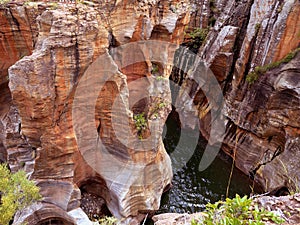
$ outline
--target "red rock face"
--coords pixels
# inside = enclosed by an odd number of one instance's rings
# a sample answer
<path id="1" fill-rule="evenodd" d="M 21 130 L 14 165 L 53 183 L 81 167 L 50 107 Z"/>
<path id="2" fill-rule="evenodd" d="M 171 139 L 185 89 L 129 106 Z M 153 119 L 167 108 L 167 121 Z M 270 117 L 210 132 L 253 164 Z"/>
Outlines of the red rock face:
<path id="1" fill-rule="evenodd" d="M 264 65 L 280 59 L 299 44 L 299 3 L 275 1 L 268 2 L 248 1 L 240 5 L 233 1 L 198 1 L 194 4 L 187 1 L 150 1 L 119 1 L 112 3 L 98 3 L 93 7 L 82 4 L 74 5 L 51 5 L 35 3 L 25 6 L 13 4 L 0 8 L 0 75 L 0 161 L 8 161 L 13 171 L 23 168 L 40 186 L 45 201 L 25 211 L 14 220 L 19 222 L 28 221 L 33 224 L 55 217 L 65 224 L 76 224 L 76 214 L 86 219 L 80 207 L 80 189 L 104 198 L 110 211 L 118 218 L 123 218 L 125 223 L 137 224 L 146 213 L 158 209 L 162 191 L 171 182 L 172 174 L 170 160 L 165 151 L 161 138 L 162 128 L 171 108 L 171 96 L 168 84 L 163 78 L 168 78 L 171 74 L 175 49 L 186 38 L 185 33 L 197 27 L 213 26 L 200 49 L 198 55 L 213 72 L 217 82 L 208 88 L 195 85 L 197 78 L 186 72 L 181 78 L 173 74 L 172 79 L 179 82 L 192 99 L 188 102 L 186 96 L 179 96 L 178 101 L 182 103 L 183 125 L 194 126 L 199 120 L 188 121 L 188 114 L 199 115 L 201 132 L 206 138 L 210 138 L 211 113 L 221 110 L 226 127 L 222 148 L 230 156 L 236 150 L 236 166 L 246 173 L 251 175 L 268 190 L 284 185 L 290 188 L 300 183 L 290 183 L 291 177 L 299 178 L 299 87 L 298 82 L 299 56 L 285 64 L 260 76 L 257 82 L 251 86 L 245 81 L 246 74 L 253 71 L 255 66 Z M 140 132 L 133 117 L 143 112 L 147 120 L 146 128 Z M 224 95 L 224 109 L 214 100 L 216 87 L 220 89 Z M 130 163 L 140 164 L 140 169 L 128 170 Z M 99 149 L 108 151 L 114 157 L 108 159 Z M 153 142 L 141 141 L 138 137 L 146 139 L 153 136 Z M 90 140 L 103 141 L 100 147 Z M 164 107 L 158 108 L 159 103 L 164 103 Z M 148 41 L 144 45 L 137 41 Z M 188 60 L 193 57 L 184 55 Z"/>
<path id="2" fill-rule="evenodd" d="M 299 126 L 298 122 L 299 106 L 298 86 L 299 82 L 297 76 L 298 70 L 299 54 L 289 63 L 284 63 L 264 74 L 259 76 L 257 81 L 251 86 L 246 80 L 246 75 L 254 70 L 255 66 L 263 66 L 282 59 L 299 45 L 299 11 L 299 2 L 292 3 L 275 1 L 268 2 L 248 1 L 244 6 L 228 7 L 234 3 L 228 1 L 225 5 L 217 0 L 216 5 L 223 9 L 218 16 L 214 27 L 209 33 L 205 43 L 199 50 L 202 60 L 210 67 L 223 90 L 224 96 L 224 103 L 223 114 L 225 119 L 226 129 L 222 147 L 225 152 L 232 156 L 236 150 L 236 166 L 251 176 L 263 186 L 266 192 L 285 185 L 292 191 L 300 184 L 295 178 L 299 176 L 298 155 L 298 136 Z M 199 112 L 201 132 L 206 138 L 210 138 L 211 120 L 211 110 L 206 110 L 211 107 L 202 90 L 198 90 L 193 100 Z M 189 90 L 193 90 L 187 77 L 182 84 Z M 187 114 L 191 105 L 182 110 Z M 174 80 L 181 80 L 175 76 Z"/>
<path id="3" fill-rule="evenodd" d="M 275 61 L 282 59 L 285 56 L 293 49 L 299 47 L 300 43 L 300 35 L 299 31 L 300 23 L 300 15 L 299 17 L 300 9 L 300 3 L 298 1 L 291 10 L 286 21 L 286 27 L 285 25 L 284 33 L 276 49 L 275 57 L 272 59 Z"/>
<path id="4" fill-rule="evenodd" d="M 40 13 L 39 10 L 35 10 L 28 7 L 24 7 L 16 6 L 17 7 L 2 8 L 0 11 L 0 22 L 1 20 L 0 37 L 1 42 L 0 49 L 0 83 L 6 82 L 8 78 L 7 75 L 8 75 L 7 70 L 10 66 L 20 59 L 27 55 L 31 54 L 33 49 L 37 34 L 37 25 L 35 22 L 37 17 Z"/>
<path id="5" fill-rule="evenodd" d="M 170 184 L 172 176 L 171 165 L 161 140 L 162 126 L 170 110 L 170 105 L 166 104 L 164 108 L 159 111 L 151 99 L 138 101 L 142 94 L 150 95 L 147 91 L 154 79 L 151 70 L 153 61 L 159 63 L 159 74 L 167 77 L 171 69 L 167 66 L 173 59 L 174 45 L 151 48 L 135 45 L 136 52 L 131 48 L 116 51 L 112 49 L 110 56 L 107 49 L 131 42 L 150 39 L 180 43 L 183 39 L 182 32 L 189 18 L 186 8 L 180 5 L 178 13 L 170 12 L 168 4 L 163 3 L 160 12 L 156 11 L 157 6 L 155 2 L 138 6 L 134 3 L 120 2 L 116 5 L 99 5 L 95 8 L 82 5 L 57 6 L 42 5 L 17 6 L 13 4 L 1 10 L 1 24 L 5 24 L 3 32 L 5 36 L 1 43 L 3 55 L 1 78 L 7 82 L 7 70 L 9 66 L 9 88 L 4 82 L 1 99 L 5 103 L 1 109 L 1 160 L 7 160 L 14 171 L 23 167 L 32 179 L 36 180 L 44 199 L 43 203 L 32 206 L 32 211 L 25 210 L 15 221 L 27 221 L 32 224 L 56 218 L 64 224 L 75 224 L 76 216 L 83 213 L 80 207 L 80 188 L 85 191 L 104 198 L 109 209 L 116 217 L 125 219 L 125 223 L 136 223 L 143 218 L 144 213 L 158 209 L 161 195 L 165 187 Z M 151 127 L 156 126 L 153 136 L 156 144 L 142 151 L 135 144 L 141 145 L 133 118 L 133 113 L 144 112 L 147 118 L 147 113 L 153 113 L 154 108 L 159 118 L 148 118 L 148 128 L 143 134 L 145 138 L 151 136 Z M 76 133 L 78 129 L 97 134 L 103 143 L 102 148 L 108 150 L 113 161 L 105 160 L 105 154 L 100 153 L 96 159 L 93 154 L 94 148 L 89 143 L 89 136 Z M 124 173 L 122 169 L 116 170 L 114 166 L 118 159 L 124 166 L 124 160 L 141 165 L 136 174 Z M 105 80 L 106 72 L 99 81 L 87 78 L 106 68 L 113 69 L 111 80 Z M 113 114 L 114 102 L 119 98 L 123 101 L 117 111 L 125 113 Z M 160 95 L 159 99 L 170 99 L 167 85 Z M 129 120 L 129 126 L 118 124 L 118 134 L 113 121 Z M 105 170 L 114 167 L 114 173 L 107 178 Z M 90 121 L 85 118 L 91 111 L 94 115 Z M 101 85 L 100 89 L 93 89 L 94 84 Z M 129 144 L 124 144 L 121 140 L 128 140 Z M 103 61 L 97 59 L 103 55 Z M 95 101 L 89 101 L 95 95 Z M 29 56 L 20 57 L 24 53 Z M 122 14 L 123 21 L 119 19 Z M 49 210 L 53 212 L 51 217 Z"/>

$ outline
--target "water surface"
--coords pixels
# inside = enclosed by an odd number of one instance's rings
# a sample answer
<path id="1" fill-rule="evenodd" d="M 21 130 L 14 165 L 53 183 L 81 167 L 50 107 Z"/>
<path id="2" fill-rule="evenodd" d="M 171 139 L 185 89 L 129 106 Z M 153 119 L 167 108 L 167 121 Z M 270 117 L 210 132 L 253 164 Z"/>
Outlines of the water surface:
<path id="1" fill-rule="evenodd" d="M 183 152 L 188 152 L 193 148 L 194 152 L 185 166 L 175 172 L 172 183 L 173 185 L 171 189 L 162 196 L 161 205 L 160 209 L 157 213 L 175 212 L 180 213 L 192 213 L 202 211 L 208 202 L 212 202 L 212 203 L 225 198 L 227 186 L 231 168 L 231 160 L 227 157 L 219 155 L 207 169 L 201 172 L 198 169 L 199 163 L 207 143 L 203 137 L 199 136 L 199 132 L 191 130 L 182 130 L 176 121 L 170 115 L 166 124 L 167 129 L 165 129 L 164 143 L 167 151 L 171 156 L 174 149 L 178 150 L 178 140 L 181 133 L 187 135 L 184 139 L 185 143 L 179 146 L 180 150 Z M 230 197 L 234 197 L 236 193 L 240 195 L 250 195 L 252 184 L 251 180 L 237 169 L 234 169 L 230 189 Z M 177 163 L 182 163 L 173 159 L 173 166 Z M 198 140 L 196 147 L 192 143 Z"/>

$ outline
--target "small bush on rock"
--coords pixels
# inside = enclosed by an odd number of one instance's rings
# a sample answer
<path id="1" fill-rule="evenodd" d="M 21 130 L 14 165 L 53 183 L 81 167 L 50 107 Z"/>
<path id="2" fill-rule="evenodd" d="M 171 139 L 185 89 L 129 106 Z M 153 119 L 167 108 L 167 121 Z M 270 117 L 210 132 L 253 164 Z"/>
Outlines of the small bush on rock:
<path id="1" fill-rule="evenodd" d="M 300 48 L 297 48 L 289 53 L 282 59 L 278 61 L 262 66 L 258 66 L 254 68 L 254 71 L 250 73 L 246 76 L 246 80 L 249 84 L 253 84 L 259 77 L 259 75 L 263 74 L 270 70 L 278 67 L 283 63 L 287 63 L 291 61 L 296 55 L 300 50 Z"/>
<path id="2" fill-rule="evenodd" d="M 33 181 L 28 180 L 24 171 L 19 171 L 13 174 L 9 170 L 5 164 L 0 164 L 0 225 L 8 225 L 12 219 L 17 210 L 21 210 L 26 207 L 30 205 L 35 201 L 41 199 L 41 195 L 39 193 L 39 188 L 35 185 Z"/>
<path id="3" fill-rule="evenodd" d="M 103 218 L 99 219 L 99 221 L 94 224 L 96 225 L 98 224 L 103 225 L 116 225 L 118 221 L 115 217 L 110 217 L 106 216 Z"/>
<path id="4" fill-rule="evenodd" d="M 262 225 L 268 221 L 272 221 L 278 224 L 284 223 L 284 220 L 280 217 L 274 213 L 268 211 L 263 208 L 259 208 L 258 205 L 253 203 L 251 198 L 247 198 L 247 195 L 242 198 L 237 194 L 236 197 L 232 199 L 227 198 L 226 201 L 219 201 L 213 204 L 209 203 L 206 205 L 205 218 L 201 221 L 193 220 L 191 224 L 194 225 L 198 225 L 202 224 L 209 225 L 245 225 L 243 224 L 252 225 Z"/>
<path id="5" fill-rule="evenodd" d="M 136 130 L 137 128 L 139 139 L 142 139 L 143 138 L 142 133 L 143 130 L 146 130 L 147 126 L 147 119 L 145 117 L 144 113 L 141 113 L 134 115 L 133 119 L 134 119 Z"/>

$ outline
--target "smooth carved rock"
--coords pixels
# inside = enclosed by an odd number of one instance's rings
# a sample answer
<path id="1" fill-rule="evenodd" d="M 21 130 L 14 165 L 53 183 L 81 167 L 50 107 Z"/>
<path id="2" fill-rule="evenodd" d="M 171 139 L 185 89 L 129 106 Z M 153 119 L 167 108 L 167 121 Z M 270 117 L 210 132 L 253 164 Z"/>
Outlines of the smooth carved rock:
<path id="1" fill-rule="evenodd" d="M 8 46 L 18 46 L 13 51 L 5 49 L 1 55 L 9 60 L 3 60 L 1 79 L 7 83 L 7 68 L 11 66 L 9 70 L 9 90 L 4 82 L 5 89 L 1 90 L 1 99 L 4 104 L 0 112 L 1 161 L 7 160 L 14 171 L 23 167 L 32 179 L 36 180 L 43 196 L 43 203 L 31 207 L 21 215 L 15 217 L 15 224 L 27 221 L 31 224 L 53 219 L 52 215 L 65 224 L 72 224 L 87 218 L 74 216 L 74 211 L 79 212 L 80 198 L 79 188 L 104 198 L 109 209 L 116 217 L 125 219 L 124 223 L 137 224 L 147 212 L 159 209 L 161 193 L 171 181 L 172 175 L 170 160 L 164 148 L 161 138 L 162 128 L 170 109 L 170 90 L 167 82 L 157 82 L 151 73 L 153 61 L 159 64 L 161 76 L 169 77 L 175 46 L 158 45 L 148 49 L 142 44 L 136 48 L 140 55 L 132 56 L 130 61 L 133 65 L 126 64 L 127 52 L 119 52 L 113 57 L 107 54 L 109 47 L 113 56 L 113 47 L 134 41 L 151 39 L 179 43 L 183 41 L 182 33 L 185 25 L 189 22 L 189 10 L 186 3 L 181 2 L 177 12 L 172 12 L 166 2 L 162 4 L 162 10 L 157 11 L 158 3 L 154 1 L 149 5 L 139 6 L 135 3 L 119 1 L 116 5 L 100 3 L 90 7 L 79 3 L 76 10 L 72 4 L 68 5 L 59 4 L 55 7 L 42 3 L 15 6 L 14 4 L 2 9 L 0 21 L 8 25 L 4 28 L 9 38 L 17 36 Z M 113 64 L 115 73 L 108 82 L 104 81 L 102 89 L 96 90 L 92 88 L 96 81 L 90 80 L 87 86 L 81 86 L 86 78 L 86 71 L 97 74 L 91 65 L 103 54 L 109 57 L 110 63 L 97 61 L 101 69 Z M 112 161 L 101 158 L 94 158 L 92 145 L 81 144 L 88 136 L 75 133 L 76 127 L 79 123 L 81 128 L 94 132 L 97 136 L 93 141 L 101 140 L 111 156 Z M 144 143 L 139 140 L 133 120 L 133 109 L 138 111 L 145 110 L 148 121 L 148 127 L 144 137 L 152 136 L 151 141 L 143 147 Z M 86 120 L 86 113 L 79 117 L 73 117 L 77 106 L 84 112 L 93 112 L 92 120 Z M 128 162 L 134 166 L 127 171 L 113 166 L 116 161 L 126 166 Z M 86 104 L 74 106 L 78 92 Z M 114 113 L 114 103 L 120 99 L 122 103 L 115 107 L 119 114 Z M 147 98 L 140 103 L 135 102 L 146 93 Z M 162 109 L 156 108 L 160 101 L 166 101 Z M 89 98 L 96 93 L 95 102 L 89 102 Z M 108 178 L 105 171 L 110 168 L 115 169 L 110 172 Z M 120 122 L 116 130 L 112 121 Z M 123 123 L 129 120 L 129 127 Z M 2 38 L 2 46 L 7 46 Z M 127 144 L 121 141 L 129 139 Z M 120 16 L 128 20 L 120 20 Z M 131 60 L 139 60 L 137 64 Z M 92 164 L 88 159 L 95 160 Z M 145 105 L 149 107 L 147 111 Z"/>
<path id="2" fill-rule="evenodd" d="M 68 215 L 67 212 L 55 205 L 46 203 L 36 203 L 25 209 L 20 213 L 17 213 L 14 219 L 14 224 L 19 225 L 23 224 L 25 220 L 26 221 L 30 224 L 51 223 L 56 224 L 71 225 L 75 225 L 76 223 L 76 217 L 72 217 L 72 214 Z"/>
<path id="3" fill-rule="evenodd" d="M 0 132 L 0 161 L 7 160 L 14 171 L 23 167 L 31 178 L 37 180 L 45 200 L 49 202 L 33 206 L 21 216 L 16 217 L 16 223 L 26 221 L 34 225 L 40 219 L 51 219 L 51 210 L 64 224 L 73 224 L 87 217 L 75 218 L 73 212 L 83 212 L 78 209 L 80 201 L 79 188 L 103 197 L 112 213 L 119 218 L 124 218 L 126 223 L 137 224 L 147 212 L 158 209 L 161 193 L 171 180 L 171 167 L 161 139 L 162 126 L 170 110 L 170 90 L 167 82 L 156 80 L 155 76 L 167 77 L 171 74 L 175 47 L 169 43 L 179 44 L 184 41 L 185 31 L 215 23 L 198 54 L 215 74 L 224 94 L 225 103 L 222 112 L 223 120 L 216 126 L 226 125 L 223 148 L 231 156 L 236 149 L 236 166 L 251 175 L 268 190 L 284 185 L 291 189 L 300 184 L 295 178 L 299 177 L 299 77 L 299 55 L 289 63 L 263 74 L 252 87 L 245 82 L 245 75 L 256 67 L 280 59 L 299 44 L 299 2 L 273 0 L 268 2 L 245 1 L 241 4 L 234 1 L 215 1 L 212 6 L 209 1 L 198 1 L 194 4 L 186 1 L 152 1 L 134 2 L 123 1 L 82 4 L 74 5 L 59 4 L 56 9 L 44 3 L 30 4 L 26 6 L 11 4 L 0 9 L 0 44 L 0 81 L 1 85 Z M 185 57 L 192 65 L 196 57 L 185 51 L 175 58 L 175 65 L 187 72 L 171 79 L 183 85 L 186 93 L 177 99 L 183 115 L 196 115 L 195 120 L 187 121 L 189 126 L 195 126 L 200 118 L 200 130 L 205 137 L 209 139 L 213 113 L 218 113 L 223 105 L 216 93 L 217 83 L 205 86 L 206 77 L 196 77 L 197 73 L 188 73 L 189 69 L 178 58 Z M 132 113 L 144 112 L 148 119 L 148 127 L 142 134 L 144 138 L 153 137 L 150 142 L 139 140 Z M 95 81 L 87 79 L 85 72 L 91 75 L 99 73 L 100 69 L 112 72 L 109 82 L 103 77 Z M 163 41 L 170 42 L 149 46 L 143 44 L 130 45 L 133 41 L 150 40 L 156 42 Z M 221 141 L 223 129 L 219 129 L 211 143 Z M 102 143 L 100 152 L 91 147 L 101 138 Z M 106 56 L 106 60 L 97 63 L 100 68 L 91 66 L 102 55 Z M 157 105 L 162 100 L 166 101 L 165 107 L 158 110 Z M 78 105 L 74 108 L 75 97 L 79 92 Z M 9 66 L 9 90 L 7 84 L 7 70 Z M 74 110 L 80 111 L 74 121 Z M 95 84 L 103 86 L 99 89 L 93 89 Z M 135 163 L 139 164 L 139 168 L 129 167 Z M 113 157 L 106 161 L 107 152 Z M 85 120 L 91 111 L 93 116 Z M 151 73 L 156 66 L 158 71 Z M 94 102 L 89 101 L 91 97 L 95 98 Z M 88 133 L 75 133 L 80 130 Z M 95 136 L 88 137 L 89 132 Z M 54 184 L 58 184 L 54 192 Z M 128 43 L 120 48 L 114 48 Z"/>

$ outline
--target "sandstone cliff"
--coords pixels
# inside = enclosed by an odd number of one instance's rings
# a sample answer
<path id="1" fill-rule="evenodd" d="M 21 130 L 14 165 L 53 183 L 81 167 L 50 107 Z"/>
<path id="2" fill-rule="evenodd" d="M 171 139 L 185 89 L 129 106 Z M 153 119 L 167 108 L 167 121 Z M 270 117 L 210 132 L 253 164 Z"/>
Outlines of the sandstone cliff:
<path id="1" fill-rule="evenodd" d="M 198 52 L 199 57 L 213 72 L 224 95 L 224 105 L 210 105 L 200 87 L 196 87 L 189 73 L 172 73 L 171 79 L 181 84 L 193 99 L 179 110 L 183 114 L 195 113 L 199 116 L 201 132 L 206 138 L 210 138 L 211 112 L 221 112 L 226 128 L 222 141 L 222 149 L 232 156 L 236 153 L 236 166 L 259 182 L 267 192 L 280 186 L 286 186 L 291 190 L 299 185 L 299 83 L 299 54 L 289 62 L 262 74 L 251 86 L 246 80 L 247 74 L 260 66 L 282 59 L 288 53 L 299 46 L 300 5 L 298 1 L 285 1 L 271 0 L 263 3 L 256 0 L 232 1 L 150 1 L 127 1 L 123 0 L 104 3 L 86 2 L 75 5 L 62 3 L 12 3 L 1 6 L 0 11 L 0 94 L 0 160 L 8 162 L 13 171 L 23 168 L 38 184 L 44 197 L 43 202 L 36 205 L 16 217 L 16 223 L 27 221 L 31 224 L 53 218 L 59 219 L 66 224 L 76 224 L 76 215 L 81 215 L 80 200 L 80 190 L 95 194 L 104 198 L 111 212 L 126 223 L 136 224 L 149 212 L 158 209 L 161 193 L 171 183 L 172 173 L 170 160 L 165 151 L 161 138 L 162 128 L 170 109 L 171 96 L 167 80 L 173 68 L 174 51 L 177 45 L 191 39 L 185 35 L 197 27 L 210 29 L 208 35 Z M 143 113 L 148 118 L 147 125 L 140 130 L 133 118 Z M 181 121 L 183 125 L 191 125 L 190 121 Z M 179 96 L 177 102 L 184 101 L 183 96 Z M 139 41 L 152 40 L 145 45 Z M 215 92 L 212 85 L 210 94 Z M 181 68 L 186 71 L 191 68 Z"/>
<path id="2" fill-rule="evenodd" d="M 171 12 L 168 5 L 174 2 L 134 2 L 121 1 L 104 4 L 89 2 L 85 4 L 43 3 L 34 2 L 15 4 L 13 3 L 1 6 L 1 53 L 1 123 L 1 161 L 7 161 L 13 171 L 24 169 L 41 189 L 43 201 L 15 217 L 16 225 L 26 220 L 30 225 L 53 219 L 68 224 L 78 224 L 83 214 L 80 205 L 81 192 L 87 192 L 104 198 L 111 213 L 125 223 L 137 224 L 147 213 L 158 209 L 162 192 L 171 183 L 172 173 L 170 160 L 164 149 L 161 137 L 163 125 L 170 110 L 170 93 L 166 79 L 159 81 L 154 76 L 167 77 L 170 70 L 169 65 L 173 59 L 174 43 L 181 43 L 183 39 L 181 34 L 189 18 L 185 2 L 176 2 L 178 8 L 177 12 Z M 130 45 L 131 41 L 147 40 L 166 41 L 162 49 L 162 45 L 149 47 L 150 51 L 142 45 Z M 134 118 L 142 114 L 148 119 L 141 130 Z M 153 84 L 160 88 L 160 93 L 153 89 Z M 145 94 L 145 90 L 149 90 L 151 97 Z M 151 72 L 155 66 L 157 72 Z M 86 220 L 80 223 L 86 224 Z"/>
<path id="3" fill-rule="evenodd" d="M 262 66 L 268 67 L 273 62 L 280 62 L 286 55 L 299 46 L 300 42 L 299 34 L 300 30 L 300 5 L 298 1 L 273 1 L 261 2 L 253 0 L 236 3 L 235 1 L 216 1 L 209 7 L 214 11 L 215 23 L 208 35 L 206 42 L 199 50 L 199 54 L 206 65 L 210 67 L 222 88 L 224 96 L 224 107 L 220 107 L 223 116 L 226 129 L 222 147 L 225 152 L 232 156 L 236 154 L 235 158 L 237 167 L 260 183 L 266 191 L 285 186 L 294 191 L 299 185 L 299 114 L 300 110 L 299 89 L 299 77 L 298 79 L 300 55 L 298 54 L 288 63 L 278 63 L 277 67 L 263 72 L 252 85 L 246 79 L 248 74 Z M 210 106 L 200 89 L 198 93 L 194 91 L 194 102 L 199 111 L 202 133 L 209 137 L 211 118 L 207 110 Z M 189 80 L 188 76 L 180 79 Z M 189 85 L 190 90 L 193 86 Z"/>

